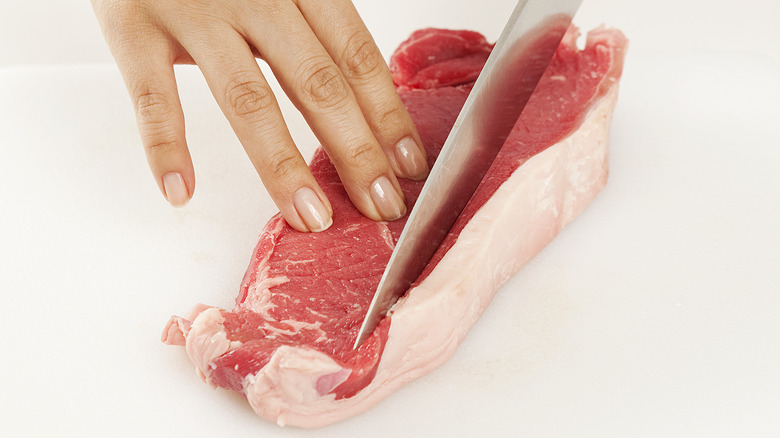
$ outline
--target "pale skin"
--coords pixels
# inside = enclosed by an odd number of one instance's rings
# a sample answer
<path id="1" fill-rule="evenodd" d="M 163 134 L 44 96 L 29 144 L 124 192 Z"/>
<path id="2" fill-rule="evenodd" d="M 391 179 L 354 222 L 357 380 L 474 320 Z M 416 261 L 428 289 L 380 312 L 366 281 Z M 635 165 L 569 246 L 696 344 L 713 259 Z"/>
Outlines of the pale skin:
<path id="1" fill-rule="evenodd" d="M 185 125 L 173 70 L 173 64 L 198 64 L 212 93 L 245 150 L 267 190 L 288 223 L 299 231 L 325 231 L 332 223 L 333 208 L 315 180 L 292 139 L 276 99 L 258 65 L 255 57 L 265 60 L 287 96 L 300 111 L 332 160 L 353 204 L 364 215 L 375 220 L 396 220 L 407 212 L 397 178 L 424 179 L 429 170 L 419 136 L 394 87 L 389 70 L 364 23 L 350 0 L 92 0 L 93 7 L 129 92 L 135 110 L 138 128 L 151 171 L 168 203 L 181 207 L 191 199 L 195 185 L 195 176 L 185 136 Z"/>

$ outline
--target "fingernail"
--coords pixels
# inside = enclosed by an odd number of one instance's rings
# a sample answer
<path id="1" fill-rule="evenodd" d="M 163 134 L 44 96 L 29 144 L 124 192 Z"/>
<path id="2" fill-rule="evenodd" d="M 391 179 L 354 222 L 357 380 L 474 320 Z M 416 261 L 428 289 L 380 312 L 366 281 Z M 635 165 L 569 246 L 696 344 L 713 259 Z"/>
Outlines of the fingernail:
<path id="1" fill-rule="evenodd" d="M 388 221 L 397 219 L 403 216 L 406 212 L 406 207 L 401 197 L 389 179 L 385 176 L 381 176 L 374 181 L 370 187 L 370 191 L 371 197 L 381 217 Z"/>
<path id="2" fill-rule="evenodd" d="M 424 155 L 419 145 L 410 137 L 405 137 L 396 144 L 395 151 L 395 157 L 402 172 L 408 177 L 412 179 L 421 179 L 428 175 L 428 166 Z"/>
<path id="3" fill-rule="evenodd" d="M 189 200 L 189 194 L 183 178 L 181 174 L 177 172 L 169 172 L 162 177 L 163 185 L 166 198 L 171 205 L 175 207 L 181 207 L 187 204 Z"/>
<path id="4" fill-rule="evenodd" d="M 323 231 L 330 227 L 333 223 L 331 214 L 327 208 L 314 191 L 310 188 L 304 187 L 295 192 L 293 199 L 294 206 L 308 229 L 313 232 Z"/>

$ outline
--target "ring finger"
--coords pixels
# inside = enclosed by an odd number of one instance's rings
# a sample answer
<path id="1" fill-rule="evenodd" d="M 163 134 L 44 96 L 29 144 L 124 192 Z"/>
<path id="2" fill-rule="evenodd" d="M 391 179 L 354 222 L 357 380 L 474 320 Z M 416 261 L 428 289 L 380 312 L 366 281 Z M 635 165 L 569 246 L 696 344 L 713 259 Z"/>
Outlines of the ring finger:
<path id="1" fill-rule="evenodd" d="M 298 6 L 304 17 L 345 76 L 355 94 L 358 102 L 373 133 L 384 149 L 397 175 L 417 180 L 424 178 L 428 171 L 425 150 L 413 122 L 401 100 L 393 83 L 392 76 L 379 50 L 359 14 L 350 0 L 332 0 L 325 2 L 318 0 L 298 0 Z"/>

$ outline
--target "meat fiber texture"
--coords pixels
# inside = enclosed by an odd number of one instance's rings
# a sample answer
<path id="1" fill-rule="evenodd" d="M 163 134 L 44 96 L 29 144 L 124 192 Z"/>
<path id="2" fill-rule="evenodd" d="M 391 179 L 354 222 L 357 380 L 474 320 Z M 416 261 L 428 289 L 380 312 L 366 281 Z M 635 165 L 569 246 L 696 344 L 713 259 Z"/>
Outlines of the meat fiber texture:
<path id="1" fill-rule="evenodd" d="M 320 148 L 312 159 L 311 169 L 332 202 L 335 214 L 333 227 L 322 233 L 301 233 L 291 229 L 279 215 L 270 220 L 261 235 L 232 311 L 198 304 L 188 318 L 172 317 L 162 334 L 164 343 L 184 346 L 197 372 L 208 384 L 241 392 L 258 415 L 281 425 L 320 427 L 356 415 L 370 408 L 399 387 L 447 361 L 502 284 L 553 239 L 562 227 L 582 212 L 607 182 L 608 134 L 627 42 L 619 31 L 602 28 L 589 32 L 584 49 L 577 49 L 578 31 L 571 27 L 489 173 L 422 276 L 395 305 L 366 342 L 353 352 L 352 344 L 405 220 L 378 223 L 361 216 L 351 205 L 331 163 Z M 492 47 L 478 32 L 425 29 L 412 34 L 391 57 L 391 69 L 399 92 L 418 129 L 432 165 Z M 410 209 L 424 183 L 401 180 Z"/>

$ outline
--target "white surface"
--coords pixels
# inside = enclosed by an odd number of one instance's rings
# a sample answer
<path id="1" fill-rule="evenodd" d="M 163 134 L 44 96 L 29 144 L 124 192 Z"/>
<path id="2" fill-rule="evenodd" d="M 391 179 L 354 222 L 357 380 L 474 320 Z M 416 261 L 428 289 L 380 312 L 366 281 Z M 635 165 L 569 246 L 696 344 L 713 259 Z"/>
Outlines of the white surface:
<path id="1" fill-rule="evenodd" d="M 0 68 L 0 292 L 4 300 L 0 357 L 0 435 L 9 436 L 352 436 L 777 436 L 780 432 L 780 273 L 780 184 L 775 168 L 780 160 L 780 74 L 778 33 L 760 24 L 777 23 L 778 6 L 770 2 L 733 3 L 692 1 L 650 3 L 587 1 L 577 22 L 588 28 L 602 21 L 622 29 L 632 39 L 613 128 L 610 183 L 593 205 L 502 289 L 450 363 L 399 391 L 364 415 L 316 432 L 281 428 L 256 418 L 240 396 L 208 388 L 197 379 L 182 350 L 159 344 L 160 331 L 171 313 L 184 313 L 197 302 L 231 307 L 257 234 L 274 209 L 196 71 L 188 66 L 178 70 L 198 181 L 195 198 L 185 210 L 170 209 L 160 198 L 143 160 L 128 100 L 115 67 L 77 64 L 106 60 L 103 47 L 67 58 L 73 65 Z M 30 3 L 0 5 L 0 55 L 5 66 L 39 61 L 26 56 L 51 46 L 64 63 L 63 50 L 100 35 L 70 34 L 25 19 Z M 430 24 L 490 30 L 491 10 L 446 9 L 436 0 L 419 13 L 377 8 L 364 1 L 359 4 L 386 54 L 413 29 Z M 52 2 L 38 18 L 61 16 L 59 23 L 92 23 L 89 8 Z M 291 130 L 308 152 L 315 143 L 304 124 L 289 111 Z M 35 29 L 35 38 L 5 38 L 24 28 Z M 495 1 L 497 10 L 510 9 L 512 1 Z M 672 10 L 683 13 L 660 23 Z M 735 24 L 723 33 L 726 18 Z"/>
<path id="2" fill-rule="evenodd" d="M 773 59 L 780 65 L 780 33 L 776 24 L 780 21 L 780 3 L 766 0 L 743 0 L 737 3 L 729 0 L 659 0 L 642 2 L 618 0 L 584 0 L 576 21 L 588 29 L 603 22 L 630 31 L 633 55 L 646 51 L 730 50 L 756 53 Z M 88 0 L 45 0 L 15 1 L 0 1 L 0 66 L 24 64 L 57 64 L 108 63 L 112 58 L 102 39 L 102 35 Z M 412 31 L 418 28 L 432 26 L 473 29 L 483 32 L 493 41 L 497 38 L 501 27 L 498 16 L 511 10 L 516 0 L 486 0 L 476 3 L 472 0 L 397 0 L 389 3 L 373 0 L 353 0 L 386 56 Z"/>

